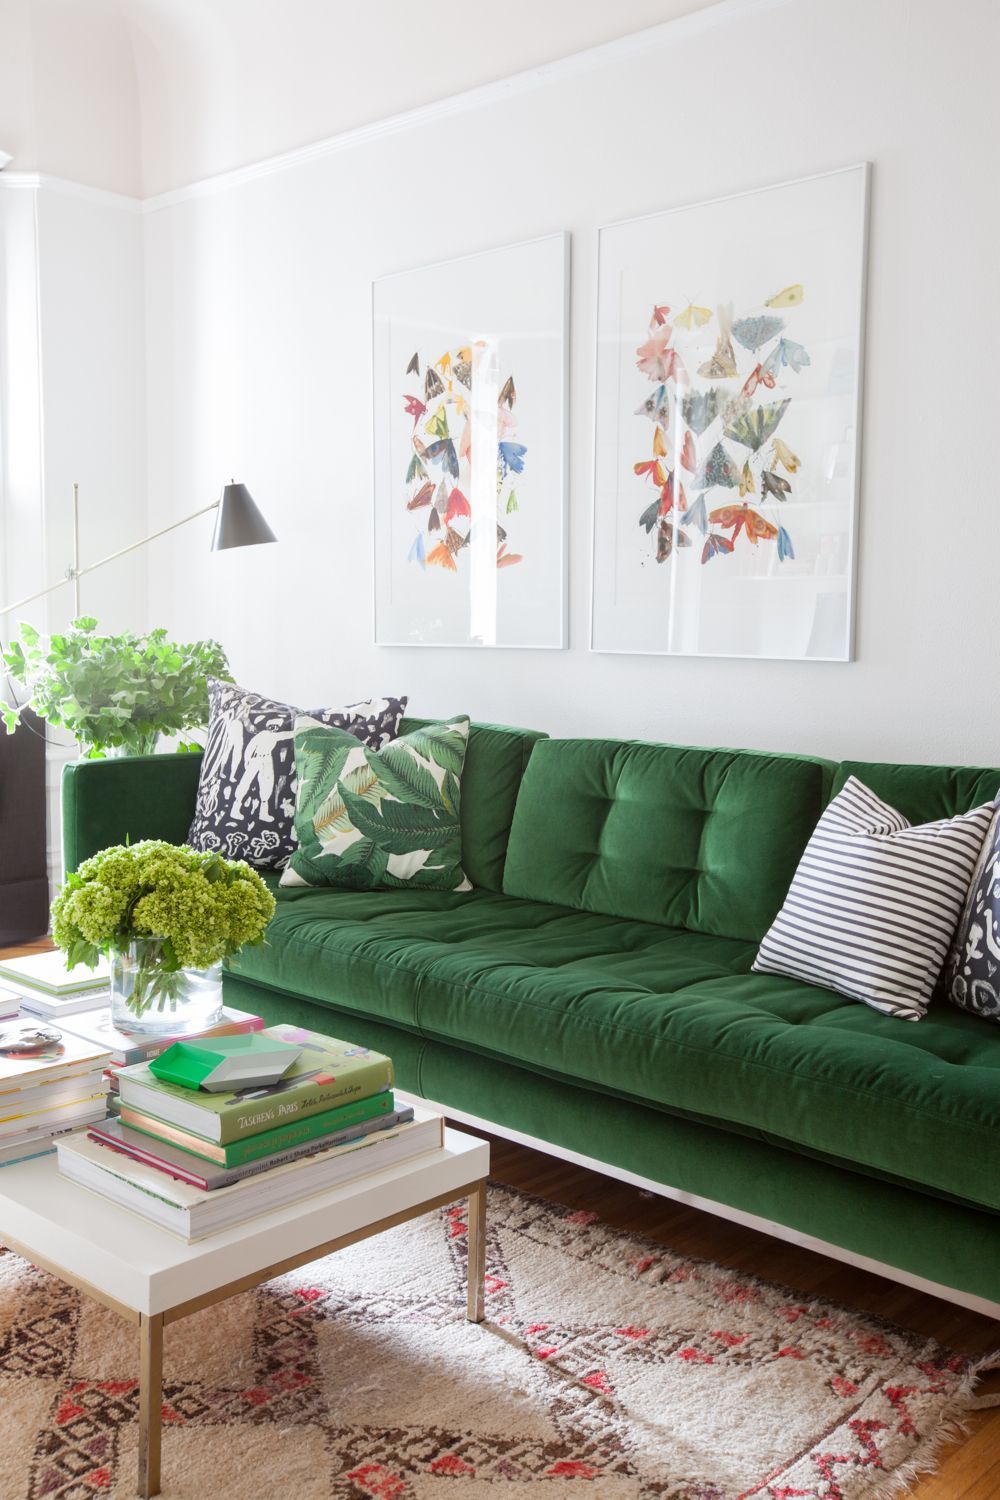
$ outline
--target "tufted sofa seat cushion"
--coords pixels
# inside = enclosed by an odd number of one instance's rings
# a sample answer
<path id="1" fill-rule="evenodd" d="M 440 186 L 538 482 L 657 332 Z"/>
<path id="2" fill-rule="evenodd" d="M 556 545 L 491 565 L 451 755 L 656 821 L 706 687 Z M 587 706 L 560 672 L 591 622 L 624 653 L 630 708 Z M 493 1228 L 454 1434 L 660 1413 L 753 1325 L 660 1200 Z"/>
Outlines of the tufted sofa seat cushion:
<path id="1" fill-rule="evenodd" d="M 1000 1212 L 1000 1173 L 983 1166 L 994 1153 L 1000 1119 L 1000 1028 L 939 1003 L 914 1027 L 816 987 L 750 971 L 756 941 L 691 931 L 480 890 L 470 893 L 282 891 L 265 947 L 241 953 L 237 972 L 248 980 L 405 1027 L 413 1032 L 674 1112 L 705 1118 L 984 1207 Z"/>
<path id="2" fill-rule="evenodd" d="M 804 847 L 824 807 L 832 769 L 822 762 L 796 757 L 597 740 L 543 740 L 535 745 L 521 784 L 509 840 L 503 885 L 506 894 L 759 943 L 781 906 Z"/>

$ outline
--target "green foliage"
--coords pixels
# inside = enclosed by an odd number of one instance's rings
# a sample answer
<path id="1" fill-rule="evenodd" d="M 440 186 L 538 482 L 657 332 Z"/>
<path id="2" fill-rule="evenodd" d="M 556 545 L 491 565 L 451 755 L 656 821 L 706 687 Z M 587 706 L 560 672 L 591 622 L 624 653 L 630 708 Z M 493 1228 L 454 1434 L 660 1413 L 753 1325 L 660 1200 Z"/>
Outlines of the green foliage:
<path id="1" fill-rule="evenodd" d="M 93 968 L 100 955 L 123 954 L 137 944 L 136 989 L 128 1003 L 140 1016 L 156 998 L 171 999 L 176 992 L 179 970 L 206 969 L 247 945 L 261 944 L 276 903 L 260 876 L 244 862 L 227 860 L 214 852 L 200 852 L 161 841 L 149 840 L 102 850 L 70 874 L 52 905 L 53 934 L 71 969 L 81 963 Z"/>
<path id="2" fill-rule="evenodd" d="M 154 839 L 110 847 L 85 860 L 67 879 L 52 905 L 53 935 L 72 969 L 79 961 L 93 966 L 99 954 L 125 950 L 133 939 L 153 937 L 170 944 L 173 968 L 205 968 L 235 953 L 243 945 L 260 943 L 276 902 L 258 873 L 243 861 L 230 861 L 215 852 L 200 852 Z"/>
<path id="3" fill-rule="evenodd" d="M 100 755 L 108 749 L 121 748 L 132 754 L 152 753 L 161 734 L 178 735 L 206 725 L 208 714 L 207 677 L 232 681 L 226 653 L 213 639 L 181 644 L 169 640 L 163 628 L 139 637 L 129 632 L 116 635 L 97 635 L 97 619 L 85 616 L 74 621 L 66 633 L 43 637 L 31 626 L 22 622 L 19 635 L 0 656 L 11 680 L 27 693 L 27 705 L 52 726 L 69 731 L 87 755 Z M 20 710 L 0 701 L 0 710 L 8 733 L 18 728 Z M 201 749 L 185 739 L 182 750 Z"/>
<path id="4" fill-rule="evenodd" d="M 364 752 L 366 759 L 380 786 L 390 795 L 402 802 L 414 803 L 432 810 L 439 807 L 442 799 L 436 780 L 427 768 L 407 753 L 390 758 L 382 751 L 374 751 L 365 747 Z"/>
<path id="5" fill-rule="evenodd" d="M 380 887 L 443 890 L 469 889 L 461 867 L 460 784 L 469 726 L 465 717 L 414 731 L 375 751 L 341 730 L 309 722 L 295 732 L 295 755 L 299 786 L 295 823 L 300 845 L 291 858 L 291 872 L 307 883 L 370 889 Z"/>

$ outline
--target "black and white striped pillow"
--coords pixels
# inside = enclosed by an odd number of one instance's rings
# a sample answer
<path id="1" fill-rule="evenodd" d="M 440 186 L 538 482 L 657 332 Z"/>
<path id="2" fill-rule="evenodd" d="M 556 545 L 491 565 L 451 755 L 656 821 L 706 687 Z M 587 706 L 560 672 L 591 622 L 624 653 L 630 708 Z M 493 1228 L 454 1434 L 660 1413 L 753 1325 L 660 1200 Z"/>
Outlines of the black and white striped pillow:
<path id="1" fill-rule="evenodd" d="M 989 803 L 960 816 L 915 826 L 852 776 L 823 813 L 804 852 L 781 910 L 763 940 L 753 965 L 754 971 L 788 975 L 832 989 L 894 1017 L 917 1021 L 924 1015 L 949 947 L 995 807 Z"/>

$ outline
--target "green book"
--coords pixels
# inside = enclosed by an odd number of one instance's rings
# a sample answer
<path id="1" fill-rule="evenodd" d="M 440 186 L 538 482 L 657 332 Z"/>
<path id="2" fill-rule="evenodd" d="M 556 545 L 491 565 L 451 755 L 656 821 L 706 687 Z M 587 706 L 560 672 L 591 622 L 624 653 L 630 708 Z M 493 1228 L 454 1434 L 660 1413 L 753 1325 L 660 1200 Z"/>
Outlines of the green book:
<path id="1" fill-rule="evenodd" d="M 387 1090 L 374 1096 L 312 1115 L 301 1117 L 285 1125 L 251 1135 L 226 1145 L 215 1144 L 151 1115 L 125 1106 L 119 1108 L 122 1123 L 149 1136 L 175 1146 L 203 1160 L 229 1168 L 237 1167 L 292 1148 L 307 1141 L 319 1139 L 365 1123 L 378 1116 L 391 1114 L 395 1108 L 393 1093 Z"/>
<path id="2" fill-rule="evenodd" d="M 391 1060 L 385 1055 L 288 1024 L 266 1028 L 260 1035 L 299 1047 L 300 1057 L 276 1084 L 217 1093 L 191 1089 L 157 1079 L 146 1062 L 118 1070 L 121 1103 L 221 1146 L 388 1090 L 395 1080 Z"/>

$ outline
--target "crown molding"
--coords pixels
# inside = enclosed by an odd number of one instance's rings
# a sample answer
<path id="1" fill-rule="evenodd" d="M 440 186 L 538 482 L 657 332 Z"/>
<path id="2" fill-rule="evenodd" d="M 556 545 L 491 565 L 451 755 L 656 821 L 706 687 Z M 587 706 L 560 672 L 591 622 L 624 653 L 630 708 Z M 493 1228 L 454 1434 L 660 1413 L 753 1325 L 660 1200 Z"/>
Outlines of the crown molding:
<path id="1" fill-rule="evenodd" d="M 106 207 L 116 207 L 133 214 L 142 214 L 144 205 L 142 199 L 95 187 L 50 174 L 5 170 L 0 175 L 0 191 L 44 190 L 99 204 Z"/>
<path id="2" fill-rule="evenodd" d="M 578 77 L 619 61 L 676 44 L 739 19 L 795 3 L 802 0 L 717 0 L 716 4 L 492 82 L 342 132 L 322 140 L 143 199 L 142 212 L 154 212 L 191 200 L 209 197 L 253 181 L 315 162 L 443 119 L 507 101 L 545 85 Z"/>
<path id="3" fill-rule="evenodd" d="M 5 170 L 0 173 L 0 190 L 44 189 L 133 213 L 153 213 L 186 201 L 211 197 L 253 181 L 290 170 L 436 122 L 510 100 L 549 84 L 580 77 L 609 65 L 659 49 L 668 48 L 732 22 L 804 0 L 719 0 L 714 4 L 498 80 L 350 129 L 307 145 L 144 198 L 114 192 L 50 174 Z"/>

